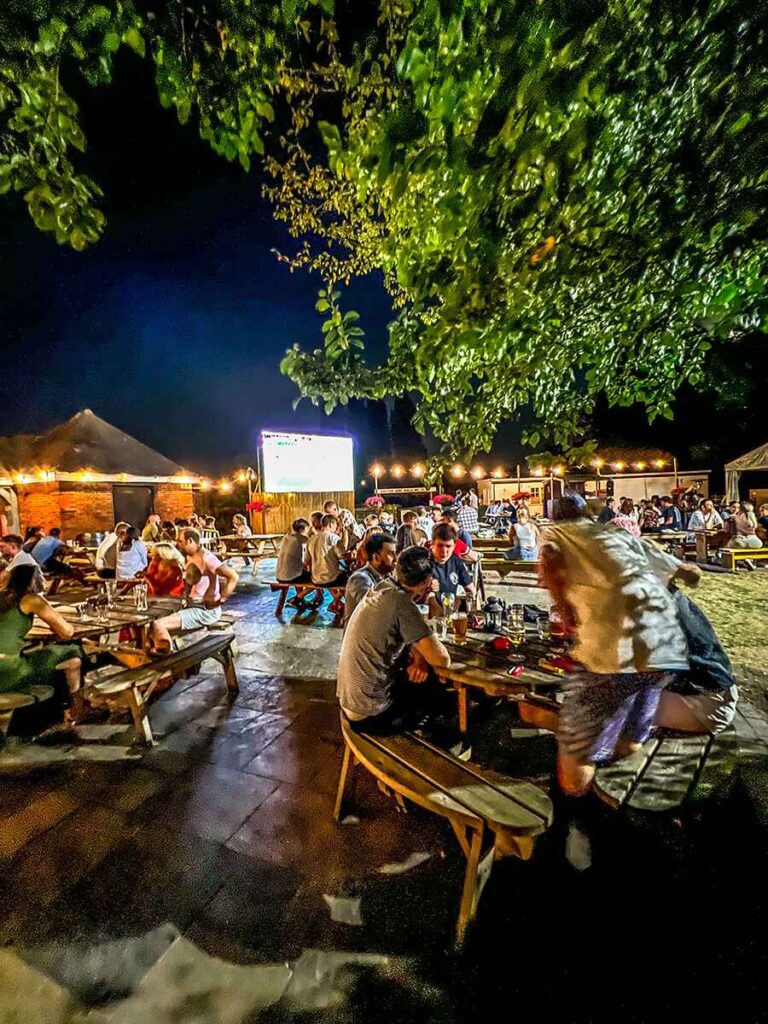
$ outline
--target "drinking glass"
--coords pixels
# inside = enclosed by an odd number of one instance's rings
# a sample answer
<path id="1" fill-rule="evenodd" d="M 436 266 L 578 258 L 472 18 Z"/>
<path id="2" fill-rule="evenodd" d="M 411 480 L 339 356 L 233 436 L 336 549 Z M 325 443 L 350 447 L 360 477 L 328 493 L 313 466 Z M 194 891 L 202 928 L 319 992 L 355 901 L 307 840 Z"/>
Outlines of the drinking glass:
<path id="1" fill-rule="evenodd" d="M 464 645 L 467 641 L 468 615 L 464 612 L 455 612 L 452 617 L 453 623 L 454 639 L 457 645 Z"/>
<path id="2" fill-rule="evenodd" d="M 537 621 L 536 623 L 539 639 L 545 642 L 549 641 L 551 637 L 551 627 L 548 613 L 537 617 Z"/>
<path id="3" fill-rule="evenodd" d="M 114 607 L 116 590 L 116 586 L 115 581 L 105 581 L 105 590 L 108 608 L 112 609 Z"/>
<path id="4" fill-rule="evenodd" d="M 148 611 L 148 603 L 147 598 L 148 592 L 146 584 L 139 584 L 135 587 L 136 599 L 137 597 L 136 606 L 138 611 Z"/>

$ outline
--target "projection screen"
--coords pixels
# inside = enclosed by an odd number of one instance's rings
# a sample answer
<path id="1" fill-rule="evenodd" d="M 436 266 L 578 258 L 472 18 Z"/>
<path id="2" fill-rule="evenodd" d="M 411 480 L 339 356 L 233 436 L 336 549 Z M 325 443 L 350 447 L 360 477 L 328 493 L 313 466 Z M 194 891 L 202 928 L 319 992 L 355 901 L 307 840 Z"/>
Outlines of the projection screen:
<path id="1" fill-rule="evenodd" d="M 309 492 L 354 491 L 353 442 L 349 437 L 263 431 L 261 435 L 262 464 L 264 477 L 264 487 L 267 492 Z"/>

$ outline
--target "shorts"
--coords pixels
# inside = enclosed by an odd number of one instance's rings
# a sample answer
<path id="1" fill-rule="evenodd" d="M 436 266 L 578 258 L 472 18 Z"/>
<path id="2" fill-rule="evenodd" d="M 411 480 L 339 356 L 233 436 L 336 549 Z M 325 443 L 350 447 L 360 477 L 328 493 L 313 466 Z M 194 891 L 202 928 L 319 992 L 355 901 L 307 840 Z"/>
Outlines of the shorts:
<path id="1" fill-rule="evenodd" d="M 719 691 L 710 691 L 691 694 L 682 694 L 666 690 L 662 693 L 656 717 L 656 724 L 660 727 L 689 732 L 707 733 L 715 735 L 725 730 L 732 722 L 735 716 L 738 699 L 738 688 L 733 684 L 730 688 Z"/>
<path id="2" fill-rule="evenodd" d="M 63 561 L 52 556 L 44 565 L 43 570 L 48 574 L 54 576 L 71 576 L 75 574 L 73 568 Z"/>
<path id="3" fill-rule="evenodd" d="M 298 576 L 290 580 L 287 580 L 278 578 L 278 582 L 282 584 L 308 584 L 312 582 L 310 573 L 305 570 Z"/>
<path id="4" fill-rule="evenodd" d="M 201 627 L 206 627 L 211 626 L 217 623 L 221 616 L 221 607 L 218 606 L 211 609 L 203 607 L 190 607 L 182 609 L 177 613 L 181 623 L 182 630 L 186 631 Z"/>
<path id="5" fill-rule="evenodd" d="M 577 673 L 564 684 L 564 698 L 560 712 L 557 738 L 559 751 L 583 764 L 605 764 L 614 759 L 616 749 L 620 741 L 643 743 L 649 738 L 663 688 L 672 681 L 673 673 L 660 671 L 644 673 L 610 674 Z"/>

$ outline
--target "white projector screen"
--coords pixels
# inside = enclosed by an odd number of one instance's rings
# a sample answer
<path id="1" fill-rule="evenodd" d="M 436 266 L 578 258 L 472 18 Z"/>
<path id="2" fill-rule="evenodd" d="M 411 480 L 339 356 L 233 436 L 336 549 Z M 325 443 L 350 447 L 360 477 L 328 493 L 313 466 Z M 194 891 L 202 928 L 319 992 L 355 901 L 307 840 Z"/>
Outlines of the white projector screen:
<path id="1" fill-rule="evenodd" d="M 264 431 L 261 435 L 264 487 L 267 492 L 309 492 L 354 491 L 353 443 L 351 438 L 343 437 Z"/>

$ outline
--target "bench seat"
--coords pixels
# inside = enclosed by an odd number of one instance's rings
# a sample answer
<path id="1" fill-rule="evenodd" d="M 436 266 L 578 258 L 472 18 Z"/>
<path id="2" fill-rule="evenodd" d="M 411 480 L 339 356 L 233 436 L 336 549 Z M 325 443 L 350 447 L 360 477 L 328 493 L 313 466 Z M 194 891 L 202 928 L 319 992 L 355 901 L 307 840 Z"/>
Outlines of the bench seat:
<path id="1" fill-rule="evenodd" d="M 54 694 L 54 688 L 46 685 L 30 685 L 22 689 L 0 693 L 0 737 L 7 735 L 14 712 L 20 708 L 44 702 L 52 698 Z"/>
<path id="2" fill-rule="evenodd" d="M 740 548 L 720 548 L 720 558 L 723 565 L 736 573 L 739 562 L 748 560 L 755 561 L 764 561 L 768 560 L 768 547 L 763 547 L 758 549 Z"/>
<path id="3" fill-rule="evenodd" d="M 317 585 L 310 582 L 296 583 L 284 583 L 275 581 L 270 583 L 271 592 L 279 592 L 280 596 L 274 615 L 279 618 L 283 612 L 286 601 L 291 590 L 295 590 L 295 596 L 301 600 L 314 593 L 318 596 L 318 607 L 325 593 L 331 593 L 332 601 L 328 609 L 335 614 L 331 624 L 332 628 L 339 628 L 343 622 L 345 603 L 345 586 L 339 586 Z"/>
<path id="4" fill-rule="evenodd" d="M 233 633 L 214 632 L 195 639 L 182 649 L 158 657 L 148 664 L 139 667 L 105 673 L 97 671 L 86 676 L 84 694 L 93 705 L 126 708 L 130 711 L 138 740 L 152 746 L 154 739 L 147 714 L 147 700 L 160 681 L 170 676 L 175 679 L 197 672 L 203 660 L 213 658 L 222 664 L 229 694 L 237 694 L 239 690 L 232 651 Z"/>
<path id="5" fill-rule="evenodd" d="M 382 737 L 355 732 L 342 714 L 341 725 L 345 748 L 333 819 L 340 820 L 349 770 L 355 763 L 364 766 L 387 791 L 393 792 L 401 806 L 405 799 L 448 820 L 467 859 L 467 865 L 456 931 L 457 944 L 462 945 L 468 927 L 475 917 L 479 900 L 496 858 L 512 855 L 527 860 L 532 856 L 534 840 L 552 824 L 553 807 L 548 795 L 536 785 L 482 769 L 459 759 L 411 733 Z"/>
<path id="6" fill-rule="evenodd" d="M 595 779 L 595 790 L 604 802 L 613 807 L 642 812 L 668 812 L 696 806 L 717 792 L 725 791 L 731 784 L 739 767 L 751 761 L 768 757 L 768 723 L 748 701 L 740 700 L 733 725 L 716 736 L 672 734 L 649 740 L 640 751 L 616 763 L 598 769 Z"/>

